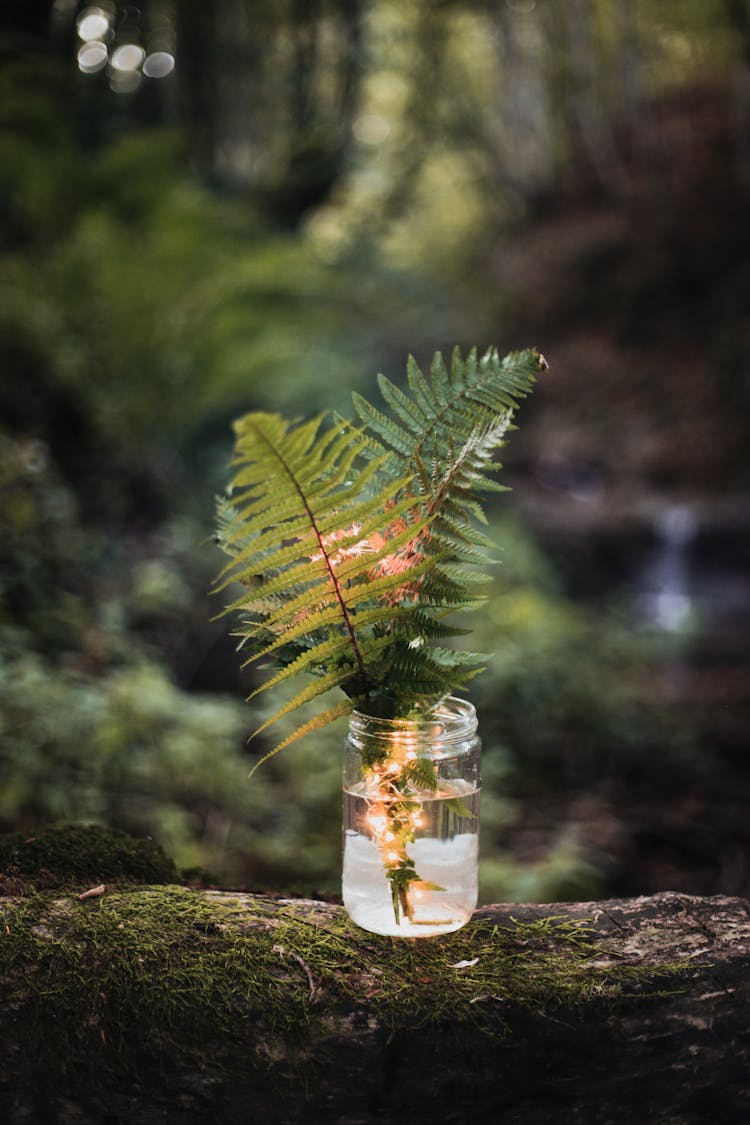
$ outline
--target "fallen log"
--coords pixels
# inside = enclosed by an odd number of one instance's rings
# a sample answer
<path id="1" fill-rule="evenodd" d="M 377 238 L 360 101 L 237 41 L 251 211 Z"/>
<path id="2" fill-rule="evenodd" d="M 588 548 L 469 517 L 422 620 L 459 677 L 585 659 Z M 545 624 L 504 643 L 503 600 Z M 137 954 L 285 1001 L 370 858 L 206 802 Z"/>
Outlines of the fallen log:
<path id="1" fill-rule="evenodd" d="M 674 893 L 593 903 L 483 906 L 463 931 L 437 939 L 403 940 L 378 937 L 356 928 L 337 904 L 180 886 L 172 863 L 151 843 L 78 827 L 0 841 L 0 1121 L 15 1125 L 265 1123 L 296 1125 L 416 1123 L 538 1125 L 552 1121 L 608 1125 L 750 1122 L 750 909 L 737 898 L 699 898 Z"/>

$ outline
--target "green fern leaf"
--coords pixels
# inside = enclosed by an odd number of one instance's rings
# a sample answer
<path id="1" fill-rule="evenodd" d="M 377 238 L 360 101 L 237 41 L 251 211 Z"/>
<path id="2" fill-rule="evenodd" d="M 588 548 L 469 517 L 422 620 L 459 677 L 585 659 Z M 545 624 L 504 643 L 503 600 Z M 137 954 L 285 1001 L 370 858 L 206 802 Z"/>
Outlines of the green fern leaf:
<path id="1" fill-rule="evenodd" d="M 296 729 L 293 733 L 287 736 L 259 759 L 253 766 L 248 776 L 252 777 L 256 770 L 263 764 L 278 753 L 303 737 L 332 723 L 339 718 L 351 713 L 354 705 L 348 700 L 344 700 L 316 715 Z"/>
<path id="2" fill-rule="evenodd" d="M 356 393 L 353 397 L 359 425 L 322 414 L 302 423 L 263 413 L 248 414 L 236 423 L 231 497 L 218 502 L 216 540 L 230 558 L 216 579 L 216 591 L 240 584 L 242 591 L 223 612 L 242 615 L 237 635 L 248 664 L 271 658 L 279 667 L 249 698 L 311 672 L 315 677 L 256 730 L 260 733 L 332 687 L 341 687 L 349 701 L 304 724 L 265 757 L 356 706 L 386 716 L 403 717 L 471 680 L 483 657 L 440 646 L 440 642 L 465 632 L 442 619 L 455 608 L 471 609 L 483 601 L 476 584 L 482 581 L 492 543 L 478 525 L 486 521 L 480 496 L 505 489 L 494 477 L 501 466 L 494 458 L 511 428 L 515 411 L 546 364 L 536 351 L 515 352 L 501 360 L 495 349 L 462 357 L 456 348 L 448 368 L 438 352 L 426 377 L 411 356 L 407 365 L 407 390 L 379 375 L 378 383 L 388 414 Z"/>

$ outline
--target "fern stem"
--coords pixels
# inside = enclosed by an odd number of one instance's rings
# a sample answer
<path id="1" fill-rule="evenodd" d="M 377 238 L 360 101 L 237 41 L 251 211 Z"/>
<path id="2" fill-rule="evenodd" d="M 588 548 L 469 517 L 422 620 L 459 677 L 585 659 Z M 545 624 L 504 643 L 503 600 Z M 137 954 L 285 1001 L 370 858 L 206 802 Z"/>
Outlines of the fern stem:
<path id="1" fill-rule="evenodd" d="M 369 694 L 369 677 L 362 653 L 343 594 L 340 583 L 336 574 L 322 535 L 319 529 L 313 512 L 309 504 L 305 493 L 291 467 L 276 447 L 268 441 L 261 429 L 252 426 L 256 435 L 277 459 L 285 471 L 301 502 L 317 541 L 334 589 L 335 595 L 340 607 L 345 627 L 349 635 L 363 687 L 363 694 Z"/>
<path id="2" fill-rule="evenodd" d="M 312 526 L 316 536 L 340 606 L 345 626 L 350 637 L 362 682 L 365 695 L 369 694 L 368 684 L 369 678 L 364 660 L 338 578 L 335 573 L 332 562 L 323 542 L 323 538 L 317 527 L 314 517 L 304 497 L 300 491 L 300 496 L 311 521 Z"/>

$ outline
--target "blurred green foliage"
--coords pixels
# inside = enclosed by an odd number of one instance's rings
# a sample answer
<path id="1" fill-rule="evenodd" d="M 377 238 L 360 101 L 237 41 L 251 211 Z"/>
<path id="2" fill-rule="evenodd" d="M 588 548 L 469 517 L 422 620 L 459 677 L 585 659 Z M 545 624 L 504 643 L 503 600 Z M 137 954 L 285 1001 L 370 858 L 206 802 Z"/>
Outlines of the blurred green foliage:
<path id="1" fill-rule="evenodd" d="M 335 401 L 355 335 L 337 349 L 331 346 L 345 294 L 341 277 L 309 256 L 293 239 L 261 230 L 229 204 L 222 206 L 180 177 L 174 164 L 166 184 L 157 163 L 154 182 L 150 168 L 155 159 L 164 161 L 169 139 L 160 134 L 123 140 L 93 165 L 94 183 L 101 172 L 106 205 L 93 200 L 69 217 L 55 239 L 29 254 L 10 254 L 3 260 L 0 275 L 1 296 L 0 347 L 33 381 L 22 388 L 5 385 L 3 394 L 58 391 L 72 399 L 113 456 L 137 457 L 154 448 L 184 448 L 199 429 L 226 420 L 252 392 L 262 401 L 279 402 L 287 396 L 311 393 L 322 400 Z M 12 401 L 8 407 L 19 412 L 25 408 Z"/>
<path id="2" fill-rule="evenodd" d="M 193 78 L 154 107 L 147 89 L 129 103 L 106 88 L 106 76 L 76 74 L 71 35 L 14 41 L 0 13 L 0 727 L 0 828 L 27 830 L 61 820 L 96 821 L 157 838 L 183 867 L 201 867 L 232 883 L 335 893 L 339 879 L 340 732 L 326 733 L 274 759 L 247 784 L 254 749 L 244 739 L 264 715 L 245 708 L 235 660 L 205 592 L 218 563 L 209 545 L 214 492 L 225 478 L 232 416 L 259 407 L 306 415 L 325 405 L 347 411 L 351 389 L 370 390 L 376 370 L 401 371 L 407 346 L 419 356 L 474 339 L 504 347 L 547 342 L 503 338 L 514 301 L 499 264 L 480 260 L 502 227 L 544 210 L 546 190 L 571 160 L 600 161 L 601 189 L 626 195 L 629 181 L 612 120 L 618 111 L 632 124 L 639 97 L 737 56 L 743 21 L 733 24 L 720 0 L 684 0 L 666 7 L 601 0 L 593 4 L 402 3 L 378 0 L 354 26 L 355 5 L 245 5 L 243 20 L 231 22 L 237 5 L 164 5 L 193 26 L 193 60 L 179 58 L 176 72 Z M 660 654 L 612 614 L 571 603 L 523 528 L 506 518 L 495 529 L 505 552 L 488 608 L 476 617 L 472 646 L 491 654 L 474 690 L 485 748 L 483 891 L 484 898 L 582 898 L 595 894 L 602 871 L 554 802 L 557 791 L 582 789 L 637 753 L 684 754 L 684 732 L 642 701 Z M 531 793 L 550 801 L 551 823 L 534 856 L 514 856 L 507 847 Z"/>
<path id="3" fill-rule="evenodd" d="M 189 692 L 174 682 L 180 654 L 186 645 L 185 619 L 195 612 L 205 574 L 190 558 L 196 544 L 181 553 L 179 536 L 162 529 L 160 544 L 145 548 L 137 538 L 117 542 L 83 525 L 70 492 L 62 485 L 44 445 L 4 437 L 0 446 L 0 823 L 6 829 L 63 821 L 98 822 L 157 839 L 183 868 L 198 867 L 223 881 L 305 892 L 336 893 L 339 867 L 340 770 L 343 730 L 322 732 L 270 762 L 248 783 L 251 756 L 245 743 L 247 732 L 266 717 L 262 710 L 251 711 L 237 698 Z M 603 747 L 626 749 L 634 730 L 628 714 L 641 665 L 606 621 L 561 599 L 548 566 L 518 527 L 507 522 L 494 529 L 505 549 L 490 614 L 476 615 L 477 640 L 493 655 L 473 694 L 480 710 L 485 748 L 483 892 L 486 898 L 560 897 L 595 892 L 598 874 L 569 831 L 554 839 L 542 863 L 520 864 L 497 848 L 518 816 L 518 800 L 545 775 L 561 770 L 560 731 L 576 732 L 569 758 L 580 775 L 595 771 Z"/>
<path id="4" fill-rule="evenodd" d="M 489 654 L 485 670 L 473 691 L 479 708 L 485 708 L 484 739 L 509 747 L 523 774 L 514 784 L 531 786 L 556 781 L 579 782 L 596 775 L 604 759 L 610 763 L 632 754 L 648 737 L 658 740 L 666 735 L 657 713 L 645 703 L 643 674 L 671 658 L 681 641 L 634 628 L 631 619 L 615 605 L 594 607 L 566 599 L 552 565 L 513 518 L 505 519 L 494 527 L 495 538 L 501 548 L 500 564 L 488 604 L 478 616 L 473 636 L 479 650 Z"/>

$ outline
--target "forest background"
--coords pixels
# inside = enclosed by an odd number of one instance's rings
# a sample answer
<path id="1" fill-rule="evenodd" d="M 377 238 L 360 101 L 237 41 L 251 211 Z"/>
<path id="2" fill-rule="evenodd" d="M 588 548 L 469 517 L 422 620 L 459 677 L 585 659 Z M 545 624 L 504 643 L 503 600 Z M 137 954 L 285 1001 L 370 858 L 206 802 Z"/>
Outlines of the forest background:
<path id="1" fill-rule="evenodd" d="M 408 351 L 421 362 L 454 346 L 540 347 L 552 365 L 505 450 L 507 493 L 489 513 L 501 554 L 487 609 L 476 617 L 472 646 L 491 655 L 473 690 L 485 748 L 481 884 L 483 900 L 551 901 L 674 889 L 695 893 L 750 892 L 750 780 L 745 733 L 750 715 L 750 469 L 747 458 L 750 388 L 750 9 L 744 0 L 251 0 L 145 0 L 139 5 L 7 0 L 0 13 L 0 830 L 30 833 L 58 822 L 103 823 L 160 841 L 185 873 L 237 886 L 335 896 L 339 879 L 341 729 L 308 739 L 246 777 L 262 746 L 245 742 L 265 706 L 241 702 L 252 686 L 208 589 L 221 560 L 212 542 L 213 499 L 226 480 L 233 418 L 252 408 L 304 415 L 329 406 L 348 413 L 352 389 L 372 397 L 378 370 L 400 381 Z"/>

